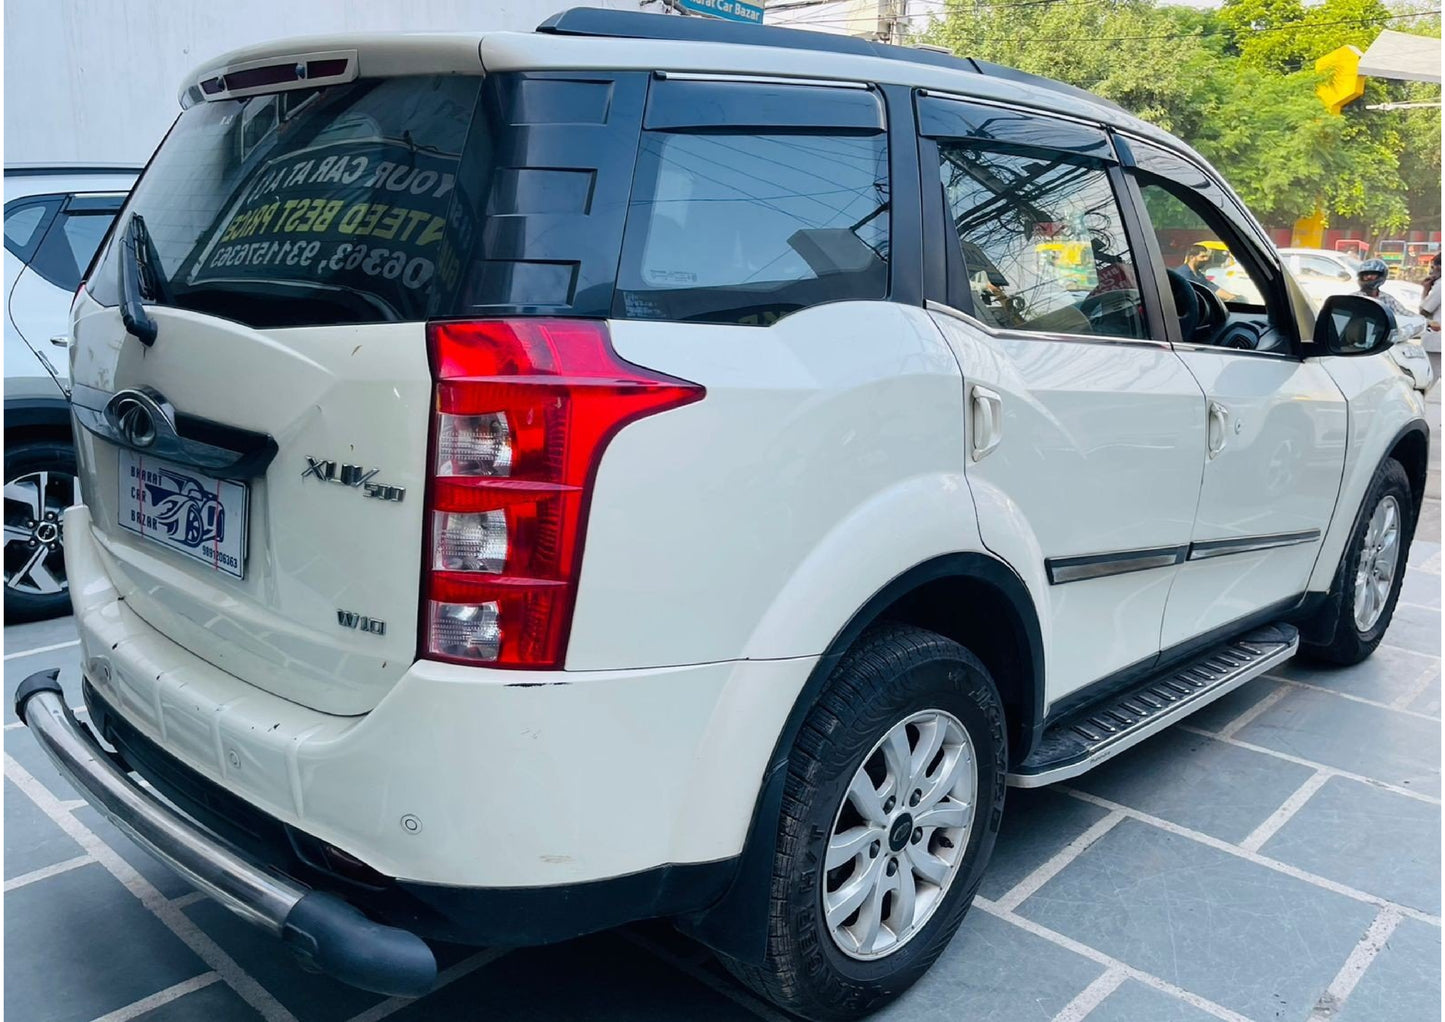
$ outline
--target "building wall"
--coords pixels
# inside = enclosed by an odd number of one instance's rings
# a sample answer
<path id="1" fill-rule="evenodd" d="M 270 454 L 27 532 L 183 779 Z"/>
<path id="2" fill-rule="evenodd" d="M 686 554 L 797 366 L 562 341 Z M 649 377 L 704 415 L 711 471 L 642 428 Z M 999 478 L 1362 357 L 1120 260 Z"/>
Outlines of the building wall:
<path id="1" fill-rule="evenodd" d="M 5 163 L 144 163 L 179 112 L 177 93 L 182 78 L 205 59 L 239 47 L 288 36 L 370 31 L 529 30 L 560 9 L 579 5 L 660 10 L 657 0 L 644 7 L 640 0 L 247 0 L 242 3 L 218 3 L 213 0 L 4 0 Z"/>

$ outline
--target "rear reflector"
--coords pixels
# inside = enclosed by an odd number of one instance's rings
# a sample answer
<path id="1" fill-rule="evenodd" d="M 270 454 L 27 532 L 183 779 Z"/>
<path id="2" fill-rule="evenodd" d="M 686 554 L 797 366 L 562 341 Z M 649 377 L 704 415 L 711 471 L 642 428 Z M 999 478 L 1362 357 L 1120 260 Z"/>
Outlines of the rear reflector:
<path id="1" fill-rule="evenodd" d="M 432 323 L 427 330 L 435 387 L 424 625 L 421 656 L 453 662 L 527 668 L 562 668 L 575 597 L 588 500 L 600 457 L 613 436 L 629 422 L 702 399 L 704 388 L 624 362 L 612 349 L 606 323 L 586 320 L 515 319 Z"/>

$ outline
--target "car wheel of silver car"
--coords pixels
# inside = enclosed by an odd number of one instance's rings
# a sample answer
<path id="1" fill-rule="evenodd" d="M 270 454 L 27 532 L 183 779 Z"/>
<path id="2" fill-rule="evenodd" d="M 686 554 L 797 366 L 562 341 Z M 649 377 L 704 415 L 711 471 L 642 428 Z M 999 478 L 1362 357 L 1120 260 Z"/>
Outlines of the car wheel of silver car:
<path id="1" fill-rule="evenodd" d="M 924 629 L 889 624 L 867 632 L 839 662 L 797 736 L 790 757 L 773 871 L 767 953 L 762 967 L 730 962 L 733 971 L 767 998 L 808 1019 L 833 1020 L 859 1018 L 899 995 L 923 974 L 951 939 L 973 898 L 992 849 L 1002 811 L 1006 757 L 1005 716 L 994 684 L 984 665 L 961 645 Z"/>
<path id="2" fill-rule="evenodd" d="M 1334 583 L 1331 602 L 1320 619 L 1307 625 L 1306 633 L 1332 634 L 1328 643 L 1305 643 L 1302 650 L 1310 658 L 1336 664 L 1355 664 L 1372 654 L 1389 627 L 1406 567 L 1406 557 L 1415 526 L 1415 506 L 1408 477 L 1399 462 L 1388 458 L 1376 472 L 1360 509 Z"/>
<path id="3" fill-rule="evenodd" d="M 9 622 L 37 620 L 70 612 L 70 601 L 64 563 L 62 514 L 76 499 L 76 465 L 74 449 L 70 444 L 52 440 L 36 440 L 5 449 L 4 528 L 5 615 Z"/>

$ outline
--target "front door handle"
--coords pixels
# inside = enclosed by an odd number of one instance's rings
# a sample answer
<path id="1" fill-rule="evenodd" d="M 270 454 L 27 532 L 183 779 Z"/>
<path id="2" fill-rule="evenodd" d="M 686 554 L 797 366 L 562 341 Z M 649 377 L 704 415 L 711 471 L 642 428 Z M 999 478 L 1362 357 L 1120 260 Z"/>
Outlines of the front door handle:
<path id="1" fill-rule="evenodd" d="M 1208 411 L 1208 458 L 1213 459 L 1224 449 L 1227 443 L 1230 414 L 1227 408 L 1218 402 L 1210 401 Z"/>
<path id="2" fill-rule="evenodd" d="M 1002 401 L 999 394 L 985 387 L 974 385 L 970 388 L 971 432 L 971 456 L 973 461 L 981 460 L 993 451 L 1001 441 L 1003 424 Z"/>

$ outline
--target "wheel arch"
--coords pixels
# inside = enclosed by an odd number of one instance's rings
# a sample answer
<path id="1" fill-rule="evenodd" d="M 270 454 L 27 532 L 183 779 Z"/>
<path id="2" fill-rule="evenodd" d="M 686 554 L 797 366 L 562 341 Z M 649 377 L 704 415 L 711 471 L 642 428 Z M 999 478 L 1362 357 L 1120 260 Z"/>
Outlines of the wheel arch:
<path id="1" fill-rule="evenodd" d="M 938 556 L 903 572 L 874 594 L 840 629 L 810 673 L 781 730 L 763 776 L 747 838 L 727 893 L 707 909 L 675 921 L 683 932 L 730 957 L 755 964 L 762 961 L 767 930 L 772 863 L 790 751 L 798 733 L 839 659 L 870 626 L 886 620 L 914 624 L 958 641 L 981 659 L 998 684 L 1008 723 L 1010 766 L 1026 757 L 1037 738 L 1044 715 L 1044 648 L 1038 616 L 1025 584 L 1007 564 L 985 553 L 965 552 Z"/>
<path id="2" fill-rule="evenodd" d="M 1428 475 L 1429 451 L 1429 427 L 1423 420 L 1414 420 L 1408 424 L 1392 439 L 1386 456 L 1399 462 L 1405 470 L 1410 482 L 1415 513 L 1417 517 L 1423 503 Z"/>
<path id="3" fill-rule="evenodd" d="M 4 404 L 4 416 L 3 421 L 7 448 L 17 443 L 37 439 L 51 439 L 69 442 L 73 441 L 70 404 L 64 397 L 58 396 L 23 396 L 7 398 Z"/>

